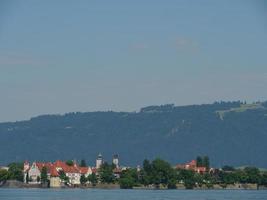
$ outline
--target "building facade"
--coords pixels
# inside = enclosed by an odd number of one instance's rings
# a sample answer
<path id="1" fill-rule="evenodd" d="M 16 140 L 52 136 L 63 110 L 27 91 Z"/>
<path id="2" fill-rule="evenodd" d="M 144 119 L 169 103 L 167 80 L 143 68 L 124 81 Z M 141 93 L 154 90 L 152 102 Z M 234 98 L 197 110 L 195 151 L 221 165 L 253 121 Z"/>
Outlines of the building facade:
<path id="1" fill-rule="evenodd" d="M 61 180 L 60 177 L 61 172 L 64 172 L 65 176 L 69 179 L 68 184 L 71 185 L 79 185 L 80 183 L 80 179 L 81 175 L 85 175 L 86 177 L 91 174 L 92 174 L 92 168 L 90 167 L 82 167 L 78 166 L 75 162 L 72 166 L 66 164 L 66 162 L 60 161 L 59 160 L 53 163 L 33 162 L 30 166 L 30 163 L 26 161 L 24 163 L 24 181 L 25 183 L 34 184 L 40 184 L 41 174 L 42 168 L 46 166 L 48 179 L 50 182 L 50 187 L 60 187 L 65 184 L 65 180 Z"/>
<path id="2" fill-rule="evenodd" d="M 188 163 L 184 164 L 178 164 L 176 165 L 176 169 L 182 169 L 191 170 L 200 174 L 202 174 L 206 172 L 207 170 L 207 168 L 205 167 L 197 167 L 197 163 L 196 160 L 193 160 Z"/>

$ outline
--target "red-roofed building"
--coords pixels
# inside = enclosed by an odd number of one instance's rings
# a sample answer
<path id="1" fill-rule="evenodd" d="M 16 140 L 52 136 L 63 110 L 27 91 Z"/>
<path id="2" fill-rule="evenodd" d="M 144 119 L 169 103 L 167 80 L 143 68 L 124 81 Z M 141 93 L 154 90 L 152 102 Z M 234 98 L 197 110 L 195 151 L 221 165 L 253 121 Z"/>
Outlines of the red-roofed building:
<path id="1" fill-rule="evenodd" d="M 93 167 L 92 169 L 91 167 L 92 173 L 97 174 L 98 174 L 98 172 L 97 168 Z"/>
<path id="2" fill-rule="evenodd" d="M 64 172 L 69 179 L 69 183 L 74 185 L 79 184 L 80 184 L 80 177 L 81 175 L 80 170 L 76 163 L 75 162 L 73 166 L 70 166 L 66 164 L 66 163 L 58 160 L 58 161 L 55 162 L 54 165 L 57 171 L 57 172 L 62 171 Z"/>
<path id="3" fill-rule="evenodd" d="M 54 165 L 52 165 L 50 169 L 50 187 L 61 187 L 62 184 L 59 176 L 59 173 Z"/>
<path id="4" fill-rule="evenodd" d="M 79 167 L 80 171 L 81 174 L 87 177 L 88 175 L 92 174 L 92 170 L 91 167 Z"/>
<path id="5" fill-rule="evenodd" d="M 196 160 L 193 160 L 188 163 L 184 164 L 178 164 L 176 165 L 176 169 L 182 169 L 191 170 L 201 174 L 205 173 L 207 171 L 206 167 L 197 167 L 197 163 Z"/>
<path id="6" fill-rule="evenodd" d="M 202 174 L 206 172 L 207 171 L 206 167 L 196 167 L 195 171 L 200 174 Z"/>
<path id="7" fill-rule="evenodd" d="M 116 178 L 120 178 L 122 171 L 123 170 L 119 168 L 115 168 L 113 169 L 113 173 L 115 177 Z"/>
<path id="8" fill-rule="evenodd" d="M 28 183 L 33 184 L 38 184 L 39 182 L 40 177 L 41 173 L 41 172 L 38 167 L 37 168 L 36 162 L 33 162 L 31 166 L 27 169 L 29 170 L 26 170 L 27 174 L 26 173 L 26 177 L 28 173 L 28 180 L 25 181 L 28 181 Z M 27 166 L 26 166 L 23 168 L 27 168 Z M 26 165 L 29 163 L 25 163 Z"/>
<path id="9" fill-rule="evenodd" d="M 50 180 L 50 186 L 53 187 L 60 187 L 61 182 L 59 178 L 60 171 L 63 171 L 69 179 L 69 183 L 73 185 L 80 184 L 80 177 L 83 173 L 86 177 L 91 174 L 92 174 L 92 169 L 89 167 L 80 167 L 74 162 L 73 166 L 68 165 L 64 162 L 59 160 L 53 163 L 49 162 L 46 163 L 44 162 L 33 162 L 30 166 L 29 162 L 25 161 L 24 166 L 24 179 L 26 183 L 27 181 L 27 173 L 28 175 L 28 183 L 33 184 L 38 184 L 40 183 L 40 179 L 42 168 L 46 166 L 48 174 L 47 172 L 48 177 Z"/>
<path id="10" fill-rule="evenodd" d="M 34 162 L 31 164 L 27 161 L 24 162 L 24 181 L 30 184 L 40 184 L 41 170 L 45 167 L 47 168 L 47 172 L 48 178 L 50 181 L 50 187 L 59 187 L 62 185 L 64 185 L 66 180 L 60 179 L 61 170 L 68 178 L 68 184 L 73 185 L 79 185 L 80 183 L 80 178 L 83 174 L 87 178 L 90 174 L 94 173 L 98 176 L 98 169 L 95 167 L 81 167 L 76 164 L 76 162 L 75 161 L 73 165 L 69 165 L 62 161 L 58 160 L 53 163 L 49 162 Z M 114 175 L 119 177 L 121 171 L 119 168 L 115 168 L 117 169 L 114 169 Z"/>
<path id="11" fill-rule="evenodd" d="M 50 176 L 53 177 L 59 177 L 59 173 L 54 165 L 50 168 Z"/>
<path id="12" fill-rule="evenodd" d="M 25 161 L 24 164 L 24 182 L 28 182 L 27 181 L 31 184 L 39 184 L 40 182 L 41 172 L 44 167 L 45 167 L 47 168 L 47 172 L 48 178 L 50 177 L 51 169 L 53 165 L 51 162 L 46 163 L 44 162 L 33 162 L 31 166 L 29 163 L 30 162 Z M 27 178 L 27 174 L 28 176 L 28 181 Z"/>

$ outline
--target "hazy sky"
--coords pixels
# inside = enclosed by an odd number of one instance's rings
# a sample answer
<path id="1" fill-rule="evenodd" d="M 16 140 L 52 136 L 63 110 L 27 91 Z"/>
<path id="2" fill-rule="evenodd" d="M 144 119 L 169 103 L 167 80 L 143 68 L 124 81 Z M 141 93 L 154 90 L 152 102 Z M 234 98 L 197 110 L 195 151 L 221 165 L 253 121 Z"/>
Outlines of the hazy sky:
<path id="1" fill-rule="evenodd" d="M 248 101 L 267 100 L 267 2 L 254 0 L 249 1 L 243 0 L 200 1 L 158 0 L 105 0 L 70 1 L 48 0 L 43 1 L 33 0 L 16 1 L 10 0 L 0 0 L 0 121 L 12 121 L 26 119 L 40 114 L 103 110 L 128 111 L 138 110 L 143 106 L 160 104 L 173 103 L 177 105 L 211 103 L 217 100 L 244 100 Z"/>

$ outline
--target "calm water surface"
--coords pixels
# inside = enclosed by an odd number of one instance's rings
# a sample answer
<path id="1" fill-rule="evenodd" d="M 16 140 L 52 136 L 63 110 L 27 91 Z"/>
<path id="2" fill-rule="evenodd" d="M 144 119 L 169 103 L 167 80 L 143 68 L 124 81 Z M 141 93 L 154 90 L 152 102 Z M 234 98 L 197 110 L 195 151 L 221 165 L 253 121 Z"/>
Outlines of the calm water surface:
<path id="1" fill-rule="evenodd" d="M 180 190 L 167 190 L 163 191 L 155 190 L 115 190 L 85 189 L 87 190 L 79 189 L 58 190 L 50 189 L 0 189 L 0 200 L 226 200 L 230 199 L 239 200 L 267 200 L 267 191 L 254 191 L 242 190 L 238 191 L 228 190 L 212 190 L 202 191 Z"/>

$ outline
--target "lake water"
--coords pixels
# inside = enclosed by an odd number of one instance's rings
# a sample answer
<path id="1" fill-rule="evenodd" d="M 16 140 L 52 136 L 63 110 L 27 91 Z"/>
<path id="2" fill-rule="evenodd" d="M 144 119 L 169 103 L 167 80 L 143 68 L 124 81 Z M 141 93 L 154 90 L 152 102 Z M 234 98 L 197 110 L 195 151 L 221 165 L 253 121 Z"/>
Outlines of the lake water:
<path id="1" fill-rule="evenodd" d="M 195 190 L 129 190 L 114 190 L 92 189 L 61 189 L 57 190 L 53 189 L 0 189 L 0 200 L 232 200 L 267 200 L 267 191 L 265 190 L 254 191 L 250 190 Z"/>

